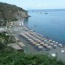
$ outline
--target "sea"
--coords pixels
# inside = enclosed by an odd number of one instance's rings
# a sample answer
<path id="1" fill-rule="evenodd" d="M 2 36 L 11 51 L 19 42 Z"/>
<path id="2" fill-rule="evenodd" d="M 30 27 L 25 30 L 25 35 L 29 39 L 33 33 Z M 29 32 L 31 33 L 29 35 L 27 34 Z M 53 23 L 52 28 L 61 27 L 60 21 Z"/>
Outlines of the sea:
<path id="1" fill-rule="evenodd" d="M 43 37 L 54 40 L 55 41 L 61 43 L 65 45 L 65 9 L 43 9 L 41 10 L 28 10 L 28 14 L 31 16 L 29 18 L 25 18 L 24 20 L 26 25 L 31 29 L 36 32 L 42 35 Z"/>

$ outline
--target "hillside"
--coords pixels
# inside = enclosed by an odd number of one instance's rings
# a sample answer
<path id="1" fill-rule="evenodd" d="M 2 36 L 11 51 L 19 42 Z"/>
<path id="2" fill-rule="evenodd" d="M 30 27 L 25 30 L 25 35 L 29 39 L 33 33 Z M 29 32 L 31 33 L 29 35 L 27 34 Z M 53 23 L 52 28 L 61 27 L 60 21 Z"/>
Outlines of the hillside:
<path id="1" fill-rule="evenodd" d="M 29 54 L 31 55 L 26 54 L 23 52 L 14 50 L 13 48 L 9 47 L 7 47 L 7 44 L 9 44 L 8 39 L 9 41 L 9 36 L 6 36 L 6 33 L 0 33 L 0 65 L 65 65 L 65 62 L 61 61 L 62 60 L 57 60 L 57 58 L 49 57 L 46 55 L 35 55 Z M 5 41 L 2 41 L 3 40 Z"/>
<path id="2" fill-rule="evenodd" d="M 19 19 L 23 17 L 28 17 L 28 14 L 26 10 L 25 12 L 25 10 L 21 8 L 16 6 L 17 5 L 12 5 L 5 3 L 1 3 L 0 1 L 0 25 L 6 25 L 7 20 L 8 21 L 11 21 Z"/>

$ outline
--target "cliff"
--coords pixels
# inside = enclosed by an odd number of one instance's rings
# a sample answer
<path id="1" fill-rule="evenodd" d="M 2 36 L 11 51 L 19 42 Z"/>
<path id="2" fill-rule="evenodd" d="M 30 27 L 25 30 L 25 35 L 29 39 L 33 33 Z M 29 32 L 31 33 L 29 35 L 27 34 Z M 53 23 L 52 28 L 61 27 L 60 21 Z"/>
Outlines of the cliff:
<path id="1" fill-rule="evenodd" d="M 16 6 L 17 5 L 13 5 L 5 3 L 0 2 L 0 25 L 6 25 L 6 22 L 9 21 L 9 22 L 12 21 L 17 20 L 23 17 L 28 17 L 28 12 L 25 10 L 21 8 Z"/>

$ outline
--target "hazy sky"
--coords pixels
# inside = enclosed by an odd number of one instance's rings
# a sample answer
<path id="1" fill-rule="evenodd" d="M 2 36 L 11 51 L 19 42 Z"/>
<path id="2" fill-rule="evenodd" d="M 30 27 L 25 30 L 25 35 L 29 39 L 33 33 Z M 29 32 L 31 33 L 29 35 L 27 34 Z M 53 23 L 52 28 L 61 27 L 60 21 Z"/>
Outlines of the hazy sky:
<path id="1" fill-rule="evenodd" d="M 25 9 L 58 9 L 56 8 L 61 9 L 65 8 L 65 0 L 0 0 L 0 2 L 4 2 L 16 5 Z"/>

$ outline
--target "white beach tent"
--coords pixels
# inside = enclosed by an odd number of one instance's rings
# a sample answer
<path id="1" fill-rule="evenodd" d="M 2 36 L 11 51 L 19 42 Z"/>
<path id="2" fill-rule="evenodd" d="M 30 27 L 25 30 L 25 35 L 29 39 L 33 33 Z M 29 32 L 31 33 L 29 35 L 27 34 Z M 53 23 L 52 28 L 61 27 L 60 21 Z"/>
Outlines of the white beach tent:
<path id="1" fill-rule="evenodd" d="M 64 53 L 65 51 L 65 50 L 61 50 L 61 53 Z"/>
<path id="2" fill-rule="evenodd" d="M 50 54 L 54 57 L 56 57 L 56 54 L 54 53 Z"/>

